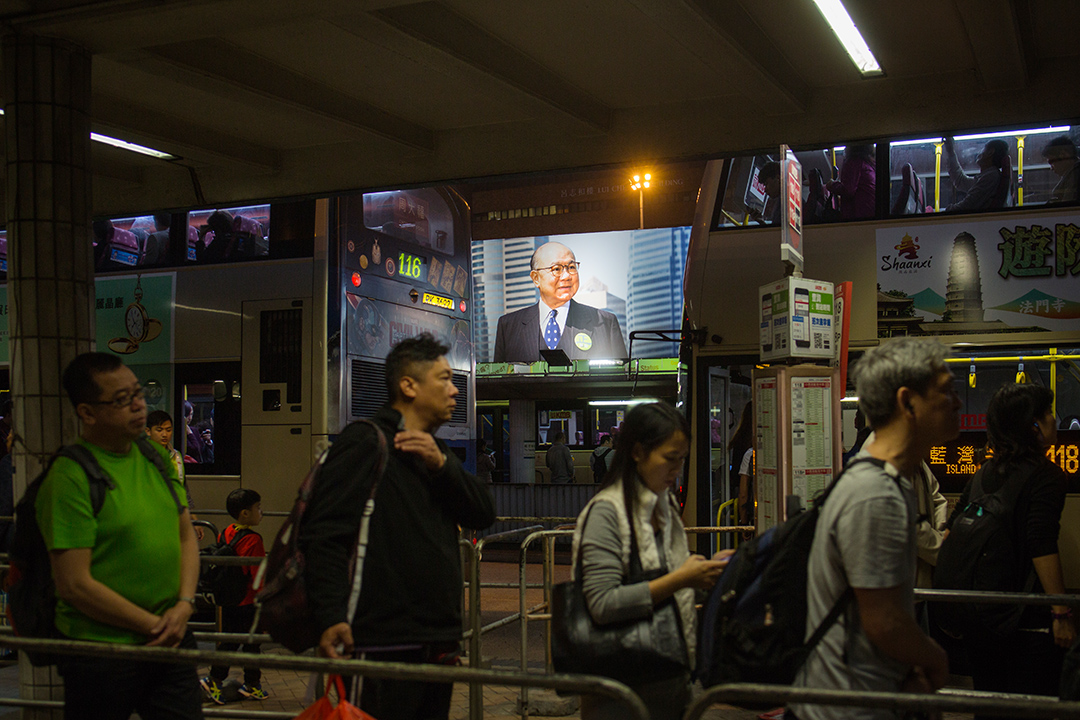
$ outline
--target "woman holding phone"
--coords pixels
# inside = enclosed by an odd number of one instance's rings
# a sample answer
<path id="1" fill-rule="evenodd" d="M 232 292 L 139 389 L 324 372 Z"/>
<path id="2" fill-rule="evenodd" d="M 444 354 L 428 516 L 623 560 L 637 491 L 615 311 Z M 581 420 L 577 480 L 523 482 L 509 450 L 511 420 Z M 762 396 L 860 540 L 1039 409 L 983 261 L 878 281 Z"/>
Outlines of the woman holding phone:
<path id="1" fill-rule="evenodd" d="M 603 487 L 582 511 L 574 537 L 574 577 L 580 573 L 586 604 L 594 621 L 600 625 L 645 619 L 674 626 L 659 628 L 660 632 L 681 634 L 685 645 L 685 666 L 658 672 L 647 680 L 632 686 L 647 706 L 653 720 L 679 720 L 690 699 L 689 671 L 693 666 L 696 635 L 695 590 L 708 590 L 717 582 L 731 551 L 719 552 L 712 560 L 690 553 L 679 509 L 672 492 L 689 451 L 689 427 L 685 418 L 670 405 L 658 402 L 635 406 L 626 416 Z M 580 712 L 583 720 L 624 719 L 625 707 L 610 698 L 583 695 Z M 638 574 L 654 578 L 627 583 L 635 563 L 641 565 Z M 667 603 L 674 603 L 675 612 L 659 612 Z"/>

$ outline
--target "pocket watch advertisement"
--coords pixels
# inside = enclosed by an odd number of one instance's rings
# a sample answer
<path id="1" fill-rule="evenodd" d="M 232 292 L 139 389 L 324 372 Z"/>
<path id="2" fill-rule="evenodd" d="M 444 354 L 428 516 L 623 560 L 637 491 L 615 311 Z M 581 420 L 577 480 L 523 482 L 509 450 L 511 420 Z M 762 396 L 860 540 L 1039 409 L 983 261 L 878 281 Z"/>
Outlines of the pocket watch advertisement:
<path id="1" fill-rule="evenodd" d="M 149 410 L 170 409 L 172 395 L 171 378 L 171 365 L 173 358 L 173 317 L 175 282 L 175 273 L 149 275 L 102 277 L 96 279 L 96 334 L 97 350 L 114 352 L 132 369 L 146 390 L 146 400 Z"/>

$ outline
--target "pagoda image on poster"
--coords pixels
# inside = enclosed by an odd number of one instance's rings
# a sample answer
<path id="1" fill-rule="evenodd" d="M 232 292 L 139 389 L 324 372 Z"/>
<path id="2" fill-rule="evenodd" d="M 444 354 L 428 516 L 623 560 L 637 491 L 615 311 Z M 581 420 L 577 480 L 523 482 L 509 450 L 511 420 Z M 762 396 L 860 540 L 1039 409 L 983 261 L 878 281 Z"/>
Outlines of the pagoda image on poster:
<path id="1" fill-rule="evenodd" d="M 1080 324 L 1080 229 L 1075 215 L 1030 219 L 939 223 L 888 228 L 877 230 L 878 280 L 878 337 L 912 335 L 983 334 L 1029 332 L 1076 332 Z"/>

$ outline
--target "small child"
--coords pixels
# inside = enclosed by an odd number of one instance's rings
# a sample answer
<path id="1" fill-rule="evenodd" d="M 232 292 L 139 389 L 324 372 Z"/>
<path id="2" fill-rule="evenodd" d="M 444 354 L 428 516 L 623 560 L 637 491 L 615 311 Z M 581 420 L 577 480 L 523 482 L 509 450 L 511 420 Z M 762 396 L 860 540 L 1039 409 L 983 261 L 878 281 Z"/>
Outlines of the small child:
<path id="1" fill-rule="evenodd" d="M 262 521 L 261 496 L 253 489 L 241 488 L 231 492 L 227 498 L 226 510 L 237 521 L 225 528 L 218 538 L 218 542 L 230 542 L 238 531 L 249 530 L 249 534 L 240 539 L 235 548 L 239 557 L 265 557 L 265 549 L 261 535 L 251 529 Z M 254 591 L 251 586 L 258 569 L 257 565 L 244 566 L 244 573 L 249 576 L 247 594 L 238 606 L 233 607 L 221 606 L 222 631 L 228 633 L 248 633 L 255 616 Z M 211 666 L 210 675 L 201 679 L 200 684 L 209 699 L 216 704 L 223 705 L 221 686 L 228 676 L 230 668 L 226 666 Z M 264 700 L 269 696 L 261 687 L 261 673 L 259 669 L 244 667 L 244 684 L 239 689 L 239 694 L 246 699 Z M 243 652 L 257 654 L 261 653 L 260 644 L 218 643 L 218 650 L 227 652 L 239 649 Z"/>
<path id="2" fill-rule="evenodd" d="M 168 452 L 176 470 L 177 476 L 187 495 L 187 506 L 190 511 L 193 506 L 191 495 L 186 480 L 182 454 L 174 448 L 171 441 L 173 434 L 173 423 L 170 414 L 163 410 L 156 410 L 149 413 L 146 421 L 147 433 L 151 440 L 165 448 Z M 197 525 L 195 529 L 198 540 L 203 540 L 203 528 Z M 194 521 L 199 519 L 192 513 L 190 518 Z"/>

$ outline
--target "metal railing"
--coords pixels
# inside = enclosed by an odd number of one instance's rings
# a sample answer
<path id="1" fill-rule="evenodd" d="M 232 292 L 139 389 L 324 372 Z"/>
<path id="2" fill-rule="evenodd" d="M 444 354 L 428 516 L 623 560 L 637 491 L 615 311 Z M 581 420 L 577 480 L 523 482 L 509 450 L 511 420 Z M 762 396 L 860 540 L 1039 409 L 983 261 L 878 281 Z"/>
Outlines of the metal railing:
<path id="1" fill-rule="evenodd" d="M 502 619 L 483 629 L 480 625 L 481 620 L 480 595 L 481 587 L 479 572 L 483 549 L 487 543 L 515 539 L 533 532 L 543 526 L 535 525 L 529 527 L 488 535 L 471 545 L 473 551 L 470 564 L 469 585 L 469 614 L 470 618 L 469 649 L 470 662 L 479 665 L 482 661 L 482 634 L 520 619 L 520 615 L 512 615 Z M 480 720 L 483 716 L 483 698 L 482 685 L 474 683 L 470 685 L 469 700 L 469 712 L 470 720 Z"/>
<path id="2" fill-rule="evenodd" d="M 533 687 L 599 695 L 610 698 L 627 706 L 631 720 L 649 720 L 648 712 L 639 697 L 624 684 L 601 676 L 561 674 L 555 675 L 536 675 L 516 672 L 445 666 L 379 662 L 367 660 L 334 660 L 322 658 L 178 649 L 64 640 L 51 640 L 0 635 L 0 646 L 51 653 L 191 665 L 240 665 L 260 668 L 429 682 L 460 682 L 478 686 L 491 685 Z M 257 718 L 291 720 L 297 713 L 211 709 L 203 711 L 209 717 Z M 60 708 L 63 702 L 23 699 L 2 699 L 1 704 L 27 707 Z"/>
<path id="3" fill-rule="evenodd" d="M 521 624 L 520 659 L 522 672 L 527 672 L 528 625 L 530 621 L 544 621 L 550 623 L 551 612 L 541 612 L 549 609 L 554 581 L 554 542 L 555 538 L 574 534 L 574 530 L 571 526 L 549 530 L 543 530 L 531 533 L 521 543 L 519 558 L 519 610 L 517 614 Z M 543 572 L 543 601 L 530 608 L 526 608 L 526 575 L 528 546 L 538 539 L 543 542 L 542 562 Z M 707 534 L 745 531 L 746 527 L 738 526 L 697 527 L 685 527 L 686 534 Z M 553 673 L 551 650 L 550 631 L 545 636 L 545 672 L 549 674 Z M 523 685 L 519 700 L 522 720 L 528 720 L 528 689 Z"/>
<path id="4" fill-rule="evenodd" d="M 978 697 L 940 693 L 927 694 L 796 688 L 773 685 L 736 683 L 713 687 L 694 700 L 686 711 L 683 720 L 699 720 L 705 710 L 716 703 L 766 703 L 772 706 L 785 706 L 795 703 L 882 709 L 898 711 L 976 713 L 982 715 L 1045 718 L 1080 719 L 1080 702 L 1061 702 L 1053 698 L 1037 699 L 1029 696 L 1022 698 L 1005 696 L 1000 694 L 989 697 Z"/>

